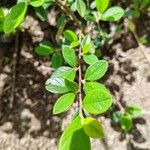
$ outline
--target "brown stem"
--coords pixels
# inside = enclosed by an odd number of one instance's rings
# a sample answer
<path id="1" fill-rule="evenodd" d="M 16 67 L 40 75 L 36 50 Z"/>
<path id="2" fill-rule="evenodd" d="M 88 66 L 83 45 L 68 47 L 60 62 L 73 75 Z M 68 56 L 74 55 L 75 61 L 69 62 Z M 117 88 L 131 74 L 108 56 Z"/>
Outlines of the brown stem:
<path id="1" fill-rule="evenodd" d="M 79 86 L 78 95 L 79 107 L 79 111 L 82 118 L 83 111 L 82 113 L 82 56 L 81 47 L 79 48 L 78 61 L 79 61 L 78 74 L 79 75 L 78 78 Z M 81 33 L 82 33 L 80 30 L 79 37 L 80 42 L 81 40 Z"/>
<path id="2" fill-rule="evenodd" d="M 64 1 L 59 0 L 55 0 L 56 4 L 64 10 L 68 15 L 69 17 L 70 15 L 71 19 L 73 19 L 79 28 L 81 27 L 80 22 L 77 17 L 73 14 L 69 7 L 66 6 L 63 2 Z"/>

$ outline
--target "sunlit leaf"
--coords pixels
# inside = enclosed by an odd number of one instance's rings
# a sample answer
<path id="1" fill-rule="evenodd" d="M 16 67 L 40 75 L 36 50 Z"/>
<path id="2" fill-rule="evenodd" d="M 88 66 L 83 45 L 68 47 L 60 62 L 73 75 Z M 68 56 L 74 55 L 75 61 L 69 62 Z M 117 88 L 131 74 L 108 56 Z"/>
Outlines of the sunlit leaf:
<path id="1" fill-rule="evenodd" d="M 60 67 L 54 71 L 54 74 L 53 72 L 52 77 L 58 77 L 66 79 L 71 80 L 73 81 L 75 78 L 76 73 L 75 69 L 70 67 L 65 66 L 61 66 L 63 67 Z"/>
<path id="2" fill-rule="evenodd" d="M 76 0 L 76 8 L 81 17 L 84 17 L 86 13 L 86 6 L 84 1 L 82 0 Z"/>
<path id="3" fill-rule="evenodd" d="M 68 110 L 71 106 L 73 103 L 75 99 L 75 94 L 73 93 L 70 93 L 66 94 L 60 97 L 56 102 L 53 109 L 53 114 L 59 114 L 63 112 Z"/>
<path id="4" fill-rule="evenodd" d="M 45 89 L 52 93 L 55 93 L 58 94 L 56 93 L 60 94 L 69 92 L 70 90 L 66 87 L 64 79 L 60 78 L 49 78 L 46 82 L 45 88 L 47 88 Z"/>
<path id="5" fill-rule="evenodd" d="M 108 68 L 108 62 L 104 60 L 99 60 L 101 61 L 98 61 L 89 66 L 86 71 L 84 79 L 86 80 L 93 81 L 97 80 L 103 77 L 105 74 Z"/>
<path id="6" fill-rule="evenodd" d="M 59 142 L 59 146 L 58 150 L 91 150 L 90 140 L 88 136 L 85 133 L 83 128 L 81 124 L 81 120 L 79 116 L 77 116 L 65 130 L 62 135 Z"/>
<path id="7" fill-rule="evenodd" d="M 96 56 L 92 54 L 90 55 L 85 55 L 83 56 L 84 62 L 90 65 L 96 62 L 97 60 L 98 62 L 98 60 L 97 56 Z"/>
<path id="8" fill-rule="evenodd" d="M 82 125 L 83 123 L 83 127 L 85 132 L 89 137 L 94 138 L 103 138 L 104 137 L 104 133 L 103 128 L 101 123 L 95 119 L 90 117 L 88 117 L 84 119 Z"/>
<path id="9" fill-rule="evenodd" d="M 103 90 L 92 90 L 92 91 L 87 93 L 83 101 L 83 106 L 87 112 L 88 112 L 92 114 L 101 114 L 105 112 L 111 107 L 112 103 L 112 98 L 111 94 Z"/>
<path id="10" fill-rule="evenodd" d="M 24 3 L 19 3 L 12 7 L 10 11 L 7 15 L 4 21 L 3 25 L 3 29 L 5 33 L 5 34 L 9 34 L 10 33 L 21 24 L 24 19 L 27 9 L 27 4 L 23 2 Z"/>
<path id="11" fill-rule="evenodd" d="M 101 17 L 102 20 L 105 21 L 116 21 L 122 18 L 124 14 L 124 10 L 120 7 L 114 6 L 116 7 L 112 7 L 110 8 L 106 11 L 105 11 Z"/>
<path id="12" fill-rule="evenodd" d="M 124 114 L 121 118 L 121 128 L 126 132 L 127 132 L 132 128 L 133 124 L 132 119 L 130 115 L 125 114 L 125 116 Z"/>
<path id="13" fill-rule="evenodd" d="M 111 0 L 96 0 L 96 7 L 99 12 L 102 13 L 108 8 L 110 1 Z"/>
<path id="14" fill-rule="evenodd" d="M 76 67 L 77 63 L 77 60 L 74 49 L 73 49 L 68 46 L 63 46 L 63 51 L 62 49 L 63 56 L 67 64 L 68 63 L 70 66 L 75 67 Z"/>

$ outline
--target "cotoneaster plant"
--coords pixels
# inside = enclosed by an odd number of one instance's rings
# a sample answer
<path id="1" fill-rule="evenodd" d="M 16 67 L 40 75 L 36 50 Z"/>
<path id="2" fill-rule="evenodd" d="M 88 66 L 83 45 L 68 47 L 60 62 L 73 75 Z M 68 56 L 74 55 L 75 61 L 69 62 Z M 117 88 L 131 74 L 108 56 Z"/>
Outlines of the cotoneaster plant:
<path id="1" fill-rule="evenodd" d="M 64 131 L 59 141 L 58 150 L 91 150 L 90 138 L 104 138 L 104 132 L 102 122 L 95 119 L 90 115 L 99 115 L 105 113 L 111 106 L 113 101 L 112 96 L 108 89 L 103 84 L 98 82 L 106 73 L 108 68 L 108 62 L 105 60 L 99 60 L 95 53 L 95 46 L 90 36 L 91 35 L 84 35 L 82 26 L 77 34 L 71 30 L 67 29 L 64 32 L 64 37 L 61 42 L 61 47 L 59 48 L 60 52 L 53 52 L 55 51 L 52 45 L 45 44 L 41 44 L 36 48 L 36 52 L 44 56 L 46 51 L 47 55 L 53 55 L 52 58 L 59 54 L 58 65 L 56 58 L 52 60 L 52 66 L 55 66 L 55 70 L 50 77 L 46 82 L 45 86 L 48 91 L 55 94 L 60 94 L 60 96 L 54 105 L 53 110 L 53 114 L 56 115 L 65 112 L 70 109 L 73 103 L 78 103 L 77 111 L 75 113 L 71 122 L 68 126 Z M 100 20 L 103 21 L 118 21 L 124 14 L 124 10 L 119 7 L 114 7 L 108 8 L 109 4 L 108 0 L 105 1 L 101 0 L 96 0 L 95 3 L 98 11 L 96 11 L 97 15 L 96 20 L 97 24 Z M 83 19 L 86 15 L 87 11 L 85 2 L 82 0 L 77 0 L 73 3 L 75 3 L 76 10 L 80 15 Z M 55 1 L 60 5 L 60 0 Z M 62 61 L 61 54 L 65 62 Z M 63 66 L 58 66 L 62 64 L 66 64 Z M 45 51 L 43 54 L 43 50 Z"/>
<path id="2" fill-rule="evenodd" d="M 65 1 L 59 0 L 18 0 L 16 5 L 8 10 L 0 7 L 0 32 L 3 32 L 8 35 L 12 33 L 20 27 L 20 25 L 24 20 L 29 6 L 33 7 L 37 16 L 43 21 L 47 21 L 47 16 L 46 9 L 52 5 L 59 5 L 66 14 L 66 16 L 60 16 L 57 21 L 57 26 L 58 31 L 55 38 L 57 43 L 60 47 L 55 46 L 48 41 L 43 41 L 35 48 L 35 52 L 43 56 L 51 56 L 51 63 L 54 70 L 50 77 L 46 82 L 45 87 L 49 92 L 56 94 L 60 94 L 60 96 L 54 105 L 53 110 L 53 114 L 56 115 L 65 112 L 70 109 L 73 103 L 78 103 L 78 106 L 72 120 L 63 133 L 59 141 L 58 150 L 91 150 L 90 138 L 104 138 L 104 132 L 102 122 L 95 119 L 91 115 L 100 115 L 108 111 L 113 102 L 112 96 L 108 89 L 101 83 L 98 81 L 106 74 L 108 67 L 108 62 L 99 58 L 97 55 L 98 47 L 89 34 L 84 34 L 83 28 L 87 25 L 86 21 L 95 23 L 98 27 L 98 31 L 101 37 L 102 30 L 99 25 L 99 21 L 104 21 L 111 22 L 120 20 L 124 15 L 124 11 L 121 7 L 115 6 L 109 8 L 110 0 L 95 0 L 88 4 L 83 0 L 69 0 Z M 120 120 L 122 129 L 128 132 L 132 126 L 132 116 L 128 108 L 122 115 Z M 74 21 L 78 28 L 78 32 L 76 33 L 69 29 L 64 30 L 65 24 L 68 20 L 69 16 Z M 75 15 L 77 12 L 80 19 Z M 60 38 L 62 34 L 63 32 L 63 38 Z M 137 110 L 136 108 L 131 110 Z M 98 42 L 99 38 L 96 39 Z"/>

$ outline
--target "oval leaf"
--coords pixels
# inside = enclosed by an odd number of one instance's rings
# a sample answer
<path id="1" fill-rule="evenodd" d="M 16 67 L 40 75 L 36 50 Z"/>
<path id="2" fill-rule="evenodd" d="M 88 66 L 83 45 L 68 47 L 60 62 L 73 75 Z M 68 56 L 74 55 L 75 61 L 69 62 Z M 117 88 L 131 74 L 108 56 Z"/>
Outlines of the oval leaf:
<path id="1" fill-rule="evenodd" d="M 63 66 L 55 70 L 53 74 L 52 73 L 52 77 L 58 77 L 66 79 L 73 81 L 75 78 L 76 73 L 75 69 L 70 67 Z"/>
<path id="2" fill-rule="evenodd" d="M 132 128 L 133 124 L 132 119 L 130 115 L 125 114 L 125 116 L 124 114 L 121 118 L 121 128 L 126 132 L 127 132 Z"/>
<path id="3" fill-rule="evenodd" d="M 110 1 L 111 0 L 96 0 L 96 7 L 99 12 L 102 13 L 108 8 Z"/>
<path id="4" fill-rule="evenodd" d="M 137 117 L 141 115 L 142 111 L 140 107 L 136 106 L 130 106 L 126 108 L 125 111 L 131 115 L 133 117 Z"/>
<path id="5" fill-rule="evenodd" d="M 105 112 L 111 107 L 112 103 L 112 95 L 111 97 L 110 93 L 107 92 L 102 90 L 94 90 L 90 92 L 88 92 L 83 101 L 83 106 L 86 110 L 88 112 L 92 114 L 101 114 Z"/>
<path id="6" fill-rule="evenodd" d="M 46 86 L 45 87 L 48 91 L 52 93 L 55 93 L 58 94 L 56 93 L 60 94 L 69 92 L 70 90 L 66 87 L 64 79 L 60 78 L 51 78 L 46 81 Z"/>
<path id="7" fill-rule="evenodd" d="M 78 89 L 78 84 L 76 82 L 65 79 L 65 84 L 67 88 L 71 91 L 72 91 L 76 92 Z"/>
<path id="8" fill-rule="evenodd" d="M 97 56 L 96 56 L 92 54 L 90 55 L 85 55 L 83 56 L 84 62 L 90 65 L 98 61 L 98 60 Z"/>
<path id="9" fill-rule="evenodd" d="M 44 0 L 30 0 L 30 5 L 34 6 L 32 7 L 37 7 L 41 6 L 44 2 Z"/>
<path id="10" fill-rule="evenodd" d="M 61 65 L 62 67 L 62 57 L 60 53 L 54 53 L 52 56 L 52 67 L 56 69 L 60 67 Z"/>
<path id="11" fill-rule="evenodd" d="M 97 82 L 86 82 L 83 87 L 85 94 L 86 94 L 94 90 L 101 90 L 105 91 L 109 93 L 109 90 L 105 87 L 106 86 L 102 84 Z"/>
<path id="12" fill-rule="evenodd" d="M 68 110 L 71 106 L 73 103 L 75 99 L 75 94 L 73 93 L 70 93 L 66 94 L 60 97 L 56 102 L 53 109 L 53 114 L 59 114 L 63 112 Z"/>
<path id="13" fill-rule="evenodd" d="M 68 63 L 70 66 L 75 67 L 76 67 L 77 63 L 77 60 L 74 49 L 73 49 L 68 46 L 63 46 L 63 51 L 62 49 L 63 56 L 67 64 Z"/>
<path id="14" fill-rule="evenodd" d="M 84 119 L 82 125 L 83 123 L 83 127 L 85 132 L 89 137 L 94 138 L 103 138 L 104 137 L 104 133 L 103 128 L 101 123 L 95 119 L 90 117 L 86 117 L 88 118 Z"/>
<path id="15" fill-rule="evenodd" d="M 24 19 L 27 9 L 27 7 L 26 3 L 22 2 L 23 3 L 19 3 L 12 7 L 11 10 L 6 17 L 3 24 L 3 29 L 6 34 L 9 34 L 10 33 L 21 24 Z"/>
<path id="16" fill-rule="evenodd" d="M 124 14 L 124 10 L 120 7 L 113 7 L 109 8 L 106 12 L 105 11 L 101 18 L 103 21 L 116 21 L 120 19 L 121 19 L 121 16 L 122 18 Z"/>
<path id="17" fill-rule="evenodd" d="M 90 140 L 88 136 L 85 133 L 83 128 L 81 124 L 81 120 L 79 116 L 77 116 L 65 130 L 62 135 L 59 142 L 59 146 L 58 150 L 91 150 Z"/>
<path id="18" fill-rule="evenodd" d="M 85 74 L 85 80 L 87 80 L 94 81 L 99 79 L 104 76 L 108 68 L 108 62 L 104 60 L 99 60 L 101 61 L 98 61 L 88 67 Z"/>
<path id="19" fill-rule="evenodd" d="M 47 56 L 53 53 L 54 48 L 52 47 L 50 42 L 42 42 L 42 44 L 41 42 L 39 46 L 35 48 L 35 52 L 40 55 L 43 56 Z"/>
<path id="20" fill-rule="evenodd" d="M 64 36 L 69 42 L 78 41 L 78 37 L 77 36 L 73 31 L 69 30 L 65 30 L 64 32 Z"/>
<path id="21" fill-rule="evenodd" d="M 76 8 L 81 17 L 84 17 L 86 13 L 86 6 L 84 1 L 82 0 L 76 0 Z"/>

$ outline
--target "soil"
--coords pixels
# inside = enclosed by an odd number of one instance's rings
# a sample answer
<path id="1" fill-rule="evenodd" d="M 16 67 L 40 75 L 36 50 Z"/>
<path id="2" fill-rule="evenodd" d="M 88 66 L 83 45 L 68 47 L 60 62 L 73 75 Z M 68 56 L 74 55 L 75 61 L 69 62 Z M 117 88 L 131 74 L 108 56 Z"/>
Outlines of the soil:
<path id="1" fill-rule="evenodd" d="M 38 43 L 44 39 L 53 40 L 55 20 L 49 20 L 49 24 L 40 24 L 34 17 L 28 16 L 23 26 L 23 31 L 18 34 L 19 41 L 16 46 L 16 34 L 9 37 L 1 36 L 0 49 L 0 150 L 56 150 L 58 141 L 62 131 L 70 120 L 75 110 L 76 106 L 63 115 L 55 116 L 52 115 L 52 108 L 57 96 L 51 94 L 45 90 L 44 85 L 45 81 L 50 75 L 52 71 L 50 62 L 50 58 L 46 58 L 40 57 L 34 52 L 34 48 Z M 124 134 L 118 127 L 114 127 L 111 123 L 111 111 L 104 116 L 97 117 L 103 122 L 105 129 L 105 139 L 101 140 L 92 140 L 92 144 L 93 150 L 150 150 L 150 142 L 149 138 L 150 134 L 150 99 L 149 101 L 150 93 L 150 67 L 141 50 L 131 33 L 125 29 L 123 33 L 119 39 L 106 49 L 103 53 L 103 58 L 108 60 L 110 64 L 109 71 L 103 81 L 110 89 L 114 97 L 114 101 L 120 101 L 124 106 L 129 105 L 139 105 L 143 110 L 141 117 L 134 119 L 134 127 L 129 134 Z M 138 28 L 144 29 L 138 35 L 149 34 L 150 20 L 147 19 L 143 24 L 140 19 L 137 23 Z M 150 60 L 150 45 L 142 46 L 149 60 Z M 52 10 L 49 15 L 55 15 Z M 17 56 L 13 56 L 15 52 Z M 112 107 L 117 109 L 115 105 Z M 14 70 L 14 64 L 16 65 Z"/>

